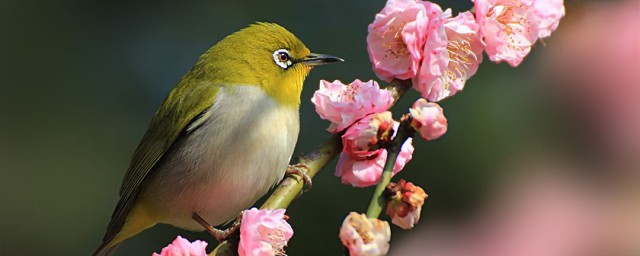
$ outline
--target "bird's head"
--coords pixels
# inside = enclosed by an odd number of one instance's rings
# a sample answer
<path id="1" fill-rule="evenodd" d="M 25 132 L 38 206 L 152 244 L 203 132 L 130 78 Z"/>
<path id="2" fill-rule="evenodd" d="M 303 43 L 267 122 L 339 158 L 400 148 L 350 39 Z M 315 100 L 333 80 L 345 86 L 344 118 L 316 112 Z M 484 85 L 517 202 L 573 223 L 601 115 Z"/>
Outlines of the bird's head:
<path id="1" fill-rule="evenodd" d="M 255 23 L 226 37 L 203 54 L 194 68 L 191 75 L 211 81 L 229 85 L 250 85 L 259 87 L 281 104 L 297 106 L 300 104 L 300 97 L 304 80 L 313 66 L 343 61 L 337 57 L 327 55 L 311 53 L 309 49 L 297 38 L 293 34 L 277 24 L 269 23 Z"/>

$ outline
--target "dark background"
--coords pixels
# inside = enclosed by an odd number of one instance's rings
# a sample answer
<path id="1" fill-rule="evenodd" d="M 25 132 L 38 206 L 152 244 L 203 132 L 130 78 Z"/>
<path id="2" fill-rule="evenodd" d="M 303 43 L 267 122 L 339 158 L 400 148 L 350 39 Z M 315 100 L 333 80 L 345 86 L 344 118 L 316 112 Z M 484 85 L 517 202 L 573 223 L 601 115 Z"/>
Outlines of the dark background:
<path id="1" fill-rule="evenodd" d="M 191 66 L 202 52 L 227 35 L 257 21 L 277 22 L 292 31 L 313 51 L 344 57 L 346 63 L 316 68 L 306 80 L 302 97 L 301 118 L 302 128 L 296 152 L 310 152 L 329 135 L 324 129 L 329 125 L 314 112 L 310 99 L 320 79 L 345 81 L 377 79 L 371 70 L 366 50 L 367 26 L 384 5 L 385 1 L 289 1 L 186 1 L 182 2 L 82 1 L 1 1 L 0 6 L 0 170 L 0 255 L 88 255 L 99 245 L 117 198 L 117 191 L 133 151 L 141 138 L 152 115 L 170 89 Z M 546 92 L 539 90 L 536 68 L 547 47 L 538 44 L 519 68 L 485 61 L 462 93 L 441 103 L 449 122 L 449 131 L 439 140 L 427 143 L 416 139 L 414 158 L 398 176 L 422 186 L 430 195 L 423 210 L 420 226 L 436 220 L 463 218 L 479 206 L 506 159 L 520 151 L 523 144 L 535 147 L 550 110 L 539 102 Z M 334 161 L 315 179 L 313 190 L 294 202 L 287 212 L 296 233 L 286 251 L 291 255 L 337 255 L 342 251 L 338 236 L 338 228 L 349 211 L 364 212 L 374 188 L 358 189 L 340 184 L 339 178 L 333 176 Z M 207 233 L 192 233 L 160 224 L 125 242 L 118 255 L 149 255 L 160 250 L 178 235 L 192 239 L 204 239 L 214 246 L 214 241 Z M 471 1 L 439 1 L 456 13 L 473 7 Z M 395 109 L 397 114 L 403 113 L 419 95 L 412 90 Z M 392 245 L 412 233 L 393 227 Z"/>

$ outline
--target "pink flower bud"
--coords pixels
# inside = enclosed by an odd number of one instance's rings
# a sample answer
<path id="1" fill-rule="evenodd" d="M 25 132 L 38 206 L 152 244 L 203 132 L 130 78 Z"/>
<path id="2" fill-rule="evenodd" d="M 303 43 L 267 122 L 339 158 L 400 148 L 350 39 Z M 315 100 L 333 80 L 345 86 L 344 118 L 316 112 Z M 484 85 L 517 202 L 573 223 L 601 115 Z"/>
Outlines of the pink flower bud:
<path id="1" fill-rule="evenodd" d="M 438 104 L 429 102 L 422 98 L 417 100 L 409 110 L 412 120 L 411 126 L 417 131 L 418 131 L 422 138 L 428 141 L 436 139 L 442 136 L 447 130 L 447 120 L 443 113 L 443 109 Z"/>
<path id="2" fill-rule="evenodd" d="M 206 249 L 207 243 L 203 241 L 198 240 L 192 243 L 182 237 L 178 236 L 172 243 L 163 248 L 160 254 L 154 253 L 151 255 L 156 256 L 207 256 Z"/>
<path id="3" fill-rule="evenodd" d="M 405 180 L 401 180 L 397 183 L 391 182 L 387 187 L 385 193 L 389 200 L 386 209 L 387 215 L 391 217 L 392 223 L 404 229 L 411 229 L 419 220 L 422 206 L 428 195 L 424 191 L 423 189 L 410 182 L 406 182 Z"/>
<path id="4" fill-rule="evenodd" d="M 363 82 L 358 79 L 349 84 L 344 84 L 337 80 L 331 83 L 327 81 L 321 80 L 320 87 L 314 94 L 311 100 L 321 118 L 331 122 L 330 126 L 327 130 L 333 133 L 340 132 L 360 119 L 370 114 L 384 112 L 390 107 L 393 102 L 393 98 L 390 92 L 380 88 L 378 84 L 374 81 Z"/>
<path id="5" fill-rule="evenodd" d="M 386 255 L 389 249 L 389 243 L 391 234 L 389 224 L 385 221 L 373 218 L 367 218 L 365 214 L 359 214 L 352 211 L 345 219 L 341 227 L 339 236 L 342 243 L 349 251 L 349 256 L 369 256 Z"/>
<path id="6" fill-rule="evenodd" d="M 291 227 L 285 220 L 285 209 L 271 210 L 260 210 L 253 208 L 243 212 L 242 220 L 240 228 L 240 239 L 238 247 L 238 252 L 239 256 L 250 255 L 284 255 L 284 247 L 287 246 L 288 241 L 293 235 L 293 231 Z"/>

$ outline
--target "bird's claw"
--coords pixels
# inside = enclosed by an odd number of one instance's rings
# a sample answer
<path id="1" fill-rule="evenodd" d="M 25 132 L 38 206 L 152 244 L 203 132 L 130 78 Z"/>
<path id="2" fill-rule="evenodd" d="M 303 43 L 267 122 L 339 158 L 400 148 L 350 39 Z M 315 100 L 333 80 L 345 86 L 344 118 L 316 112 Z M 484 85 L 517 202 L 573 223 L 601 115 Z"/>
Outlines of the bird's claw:
<path id="1" fill-rule="evenodd" d="M 205 220 L 196 213 L 192 214 L 192 218 L 200 224 L 219 242 L 221 242 L 229 239 L 233 233 L 239 229 L 241 222 L 242 213 L 238 216 L 232 225 L 228 228 L 223 230 L 217 229 L 211 225 Z"/>
<path id="2" fill-rule="evenodd" d="M 289 176 L 296 174 L 301 178 L 306 186 L 305 192 L 310 191 L 312 188 L 312 182 L 311 178 L 308 174 L 309 170 L 308 166 L 304 164 L 298 164 L 294 165 L 289 165 L 285 174 Z"/>

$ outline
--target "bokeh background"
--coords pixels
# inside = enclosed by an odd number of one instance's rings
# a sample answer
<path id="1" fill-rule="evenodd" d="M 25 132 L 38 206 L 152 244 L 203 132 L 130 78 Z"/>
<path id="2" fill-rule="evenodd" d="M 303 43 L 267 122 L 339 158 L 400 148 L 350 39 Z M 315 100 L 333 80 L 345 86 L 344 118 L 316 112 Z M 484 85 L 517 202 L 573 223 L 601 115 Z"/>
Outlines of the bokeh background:
<path id="1" fill-rule="evenodd" d="M 317 68 L 306 80 L 301 111 L 302 127 L 296 152 L 310 152 L 329 135 L 324 129 L 329 125 L 316 115 L 309 100 L 320 79 L 346 81 L 376 79 L 370 67 L 365 45 L 366 27 L 386 2 L 365 0 L 349 1 L 187 1 L 170 3 L 165 1 L 4 1 L 0 5 L 0 255 L 89 255 L 99 244 L 117 198 L 117 191 L 131 156 L 152 115 L 170 89 L 205 50 L 225 36 L 255 21 L 277 22 L 296 34 L 313 51 L 337 55 L 347 60 L 344 64 Z M 411 232 L 392 227 L 391 255 L 452 255 L 627 256 L 640 255 L 640 87 L 640 1 L 566 1 L 567 14 L 552 37 L 538 44 L 518 69 L 486 60 L 461 94 L 442 102 L 450 129 L 440 140 L 426 143 L 416 139 L 414 158 L 397 177 L 415 182 L 429 193 L 419 225 Z M 365 211 L 373 188 L 358 189 L 343 185 L 332 175 L 335 161 L 316 177 L 313 190 L 295 202 L 287 211 L 296 233 L 286 251 L 291 255 L 338 255 L 343 252 L 337 235 L 340 224 L 349 211 Z M 179 236 L 210 241 L 209 250 L 216 244 L 207 233 L 191 233 L 161 224 L 124 243 L 117 255 L 150 255 Z M 457 13 L 473 6 L 469 0 L 435 1 Z M 411 91 L 394 110 L 402 114 L 419 95 Z"/>

